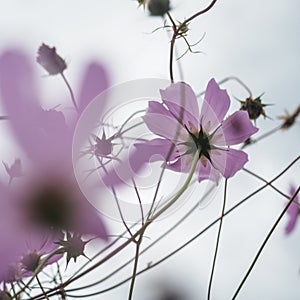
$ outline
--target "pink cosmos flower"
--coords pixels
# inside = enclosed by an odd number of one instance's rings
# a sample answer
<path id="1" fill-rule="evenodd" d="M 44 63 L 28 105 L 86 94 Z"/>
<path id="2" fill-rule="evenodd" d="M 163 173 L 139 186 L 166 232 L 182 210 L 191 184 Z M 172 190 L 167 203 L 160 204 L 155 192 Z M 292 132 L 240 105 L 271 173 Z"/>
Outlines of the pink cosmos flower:
<path id="1" fill-rule="evenodd" d="M 243 142 L 259 130 L 252 125 L 247 112 L 239 111 L 224 119 L 230 105 L 230 100 L 226 90 L 221 90 L 213 78 L 208 84 L 200 113 L 195 94 L 189 85 L 182 83 L 173 84 L 165 90 L 161 90 L 162 103 L 154 101 L 150 101 L 146 114 L 143 118 L 149 130 L 163 138 L 157 138 L 136 146 L 141 153 L 147 149 L 153 148 L 150 152 L 158 154 L 165 158 L 172 146 L 173 150 L 169 155 L 167 162 L 167 168 L 177 172 L 189 172 L 193 158 L 197 150 L 199 150 L 199 161 L 196 168 L 199 182 L 206 179 L 218 182 L 222 174 L 226 179 L 234 176 L 237 171 L 241 169 L 248 160 L 247 154 L 242 151 L 233 149 L 229 147 Z"/>
<path id="2" fill-rule="evenodd" d="M 288 219 L 289 219 L 287 224 L 285 228 L 285 232 L 287 236 L 288 235 L 291 234 L 295 227 L 297 222 L 300 210 L 299 205 L 293 202 L 289 207 L 287 211 Z M 291 196 L 291 197 L 295 194 L 296 190 L 295 186 L 291 186 L 289 192 L 289 193 Z M 298 204 L 299 202 L 299 196 L 297 195 L 294 201 L 296 201 Z"/>
<path id="3" fill-rule="evenodd" d="M 32 64 L 26 55 L 17 49 L 0 54 L 0 91 L 1 99 L 9 117 L 14 134 L 24 153 L 31 161 L 30 168 L 32 172 L 25 171 L 20 186 L 12 186 L 17 198 L 16 202 L 25 209 L 28 222 L 32 221 L 40 229 L 74 231 L 80 234 L 90 233 L 107 240 L 106 229 L 101 217 L 83 195 L 78 186 L 74 175 L 71 158 L 72 154 L 72 139 L 75 126 L 80 114 L 76 114 L 68 123 L 63 112 L 55 109 L 46 110 L 42 108 L 37 95 L 37 86 Z M 93 61 L 88 67 L 84 77 L 78 100 L 78 108 L 81 113 L 93 98 L 106 88 L 108 84 L 107 76 L 102 66 Z"/>
<path id="4" fill-rule="evenodd" d="M 42 232 L 38 232 L 34 231 L 24 233 L 27 235 L 24 238 L 24 248 L 20 256 L 19 262 L 21 271 L 22 273 L 22 277 L 32 276 L 34 272 L 44 258 L 48 255 L 54 252 L 59 246 L 56 242 L 63 238 L 63 234 L 55 232 L 46 236 Z M 53 263 L 59 260 L 64 254 L 56 254 L 49 259 L 45 264 L 44 267 Z"/>

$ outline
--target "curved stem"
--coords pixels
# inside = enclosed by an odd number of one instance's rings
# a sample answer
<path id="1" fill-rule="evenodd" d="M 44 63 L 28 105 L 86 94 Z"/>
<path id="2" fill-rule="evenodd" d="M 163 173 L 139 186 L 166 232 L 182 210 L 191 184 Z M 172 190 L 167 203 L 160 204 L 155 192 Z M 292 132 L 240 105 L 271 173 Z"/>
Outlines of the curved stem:
<path id="1" fill-rule="evenodd" d="M 43 288 L 42 284 L 39 279 L 38 274 L 36 274 L 36 278 L 39 286 L 46 300 L 50 300 L 49 299 L 46 293 L 45 292 L 44 288 Z"/>
<path id="2" fill-rule="evenodd" d="M 72 89 L 67 79 L 63 73 L 61 73 L 61 75 L 70 93 L 71 99 L 74 106 L 77 112 L 79 113 L 79 109 L 76 103 L 75 97 Z"/>
<path id="3" fill-rule="evenodd" d="M 176 39 L 182 29 L 190 22 L 194 19 L 210 10 L 215 4 L 217 1 L 218 0 L 213 0 L 206 8 L 200 11 L 193 15 L 178 26 L 174 32 L 171 40 L 170 49 L 169 69 L 170 77 L 171 82 L 174 82 L 173 67 L 174 47 Z"/>
<path id="4" fill-rule="evenodd" d="M 299 192 L 300 188 L 300 185 L 294 194 L 290 199 L 290 200 L 275 222 L 267 236 L 263 242 L 256 255 L 249 268 L 241 282 L 238 287 L 235 293 L 232 298 L 232 299 L 236 299 L 236 298 L 244 284 L 249 276 L 255 265 L 259 257 L 270 238 L 279 223 L 285 214 L 289 207 L 292 203 Z"/>
<path id="5" fill-rule="evenodd" d="M 226 177 L 225 181 L 224 190 L 224 198 L 223 202 L 222 211 L 220 219 L 219 227 L 218 231 L 216 244 L 215 251 L 214 255 L 212 268 L 211 270 L 211 274 L 209 282 L 208 293 L 207 299 L 209 300 L 210 299 L 211 289 L 214 273 L 216 261 L 218 250 L 221 233 L 222 225 L 225 212 L 225 208 L 227 193 L 227 184 L 228 180 Z"/>
<path id="6" fill-rule="evenodd" d="M 136 278 L 137 273 L 137 269 L 139 256 L 140 247 L 142 240 L 144 232 L 145 231 L 141 232 L 140 236 L 136 244 L 136 250 L 134 262 L 133 273 L 131 279 L 131 281 L 129 293 L 128 300 L 131 300 L 133 295 L 134 286 Z"/>
<path id="7" fill-rule="evenodd" d="M 27 289 L 27 287 L 31 284 L 34 279 L 35 277 L 36 279 L 37 274 L 39 274 L 45 265 L 49 260 L 50 259 L 54 256 L 62 253 L 62 249 L 60 248 L 55 251 L 51 253 L 45 258 L 43 259 L 36 269 L 32 277 L 31 278 L 21 290 L 17 292 L 13 298 L 14 299 L 18 299 L 18 296 Z"/>
<path id="8" fill-rule="evenodd" d="M 134 236 L 125 242 L 117 248 L 111 252 L 105 257 L 85 271 L 81 273 L 76 276 L 71 278 L 64 283 L 48 291 L 48 295 L 54 295 L 59 292 L 61 288 L 66 286 L 82 277 L 91 271 L 99 266 L 104 262 L 118 253 L 128 245 L 141 233 L 141 228 Z M 221 220 L 218 218 L 185 243 L 157 262 L 150 265 L 146 268 L 140 271 L 136 274 L 137 276 L 154 267 L 171 257 L 181 250 L 186 247 L 204 233 Z M 226 216 L 237 209 L 240 206 L 253 196 L 261 191 L 278 179 L 290 169 L 300 158 L 300 156 L 298 156 L 286 167 L 277 175 L 271 180 L 267 183 L 253 192 L 236 204 L 223 215 Z M 130 277 L 121 282 L 103 291 L 98 292 L 88 295 L 91 296 L 108 291 L 125 283 L 132 278 Z M 42 295 L 37 295 L 30 300 L 42 299 Z M 142 228 L 148 224 L 146 223 Z"/>

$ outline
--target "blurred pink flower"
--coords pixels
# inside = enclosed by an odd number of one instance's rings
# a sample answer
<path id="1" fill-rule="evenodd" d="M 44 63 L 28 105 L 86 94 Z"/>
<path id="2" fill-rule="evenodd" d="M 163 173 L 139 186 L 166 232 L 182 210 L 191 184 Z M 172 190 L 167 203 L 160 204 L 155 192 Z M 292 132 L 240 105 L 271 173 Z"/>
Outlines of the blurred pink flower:
<path id="1" fill-rule="evenodd" d="M 293 202 L 289 207 L 287 211 L 288 219 L 289 219 L 287 224 L 285 228 L 285 232 L 288 236 L 293 231 L 296 225 L 298 217 L 299 217 L 300 210 L 300 206 Z M 295 186 L 290 186 L 290 188 L 289 193 L 291 197 L 295 194 L 296 190 Z M 298 194 L 294 200 L 295 202 L 299 203 L 299 197 Z"/>
<path id="2" fill-rule="evenodd" d="M 24 243 L 24 248 L 20 256 L 20 268 L 22 273 L 22 277 L 32 276 L 34 272 L 44 258 L 48 255 L 52 253 L 60 247 L 56 242 L 63 238 L 63 234 L 55 232 L 49 234 L 48 233 L 46 237 L 43 232 L 38 232 L 34 231 L 29 232 L 25 232 Z M 53 263 L 58 261 L 64 254 L 56 254 L 47 261 L 44 266 L 45 267 Z"/>
<path id="3" fill-rule="evenodd" d="M 40 262 L 40 259 L 54 251 L 59 247 L 54 243 L 63 238 L 63 232 L 47 231 L 38 231 L 32 226 L 27 226 L 23 219 L 23 213 L 20 206 L 18 206 L 14 200 L 12 191 L 10 190 L 2 184 L 0 184 L 0 190 L 1 194 L 0 203 L 0 235 L 1 239 L 0 256 L 0 281 L 11 282 L 18 280 L 24 277 L 32 275 Z M 63 254 L 52 256 L 52 258 L 44 265 L 46 266 L 55 262 L 61 258 Z"/>
<path id="4" fill-rule="evenodd" d="M 4 52 L 0 57 L 0 91 L 1 99 L 9 117 L 11 126 L 16 138 L 24 152 L 31 161 L 31 172 L 24 172 L 22 187 L 19 191 L 14 187 L 15 193 L 18 197 L 17 203 L 26 208 L 27 222 L 35 222 L 37 229 L 41 227 L 52 230 L 54 229 L 75 232 L 80 234 L 91 233 L 103 239 L 107 239 L 106 229 L 101 217 L 83 195 L 80 190 L 75 179 L 72 164 L 72 139 L 75 126 L 80 115 L 77 114 L 67 123 L 63 112 L 55 109 L 46 110 L 41 107 L 37 93 L 37 85 L 32 66 L 27 56 L 18 50 Z M 107 75 L 102 66 L 94 62 L 89 64 L 84 77 L 78 100 L 78 108 L 81 113 L 94 97 L 104 90 L 108 85 Z"/>
<path id="5" fill-rule="evenodd" d="M 164 159 L 173 145 L 173 150 L 167 162 L 167 168 L 177 172 L 189 172 L 193 158 L 197 150 L 200 151 L 198 163 L 196 169 L 199 181 L 206 179 L 218 182 L 221 176 L 228 178 L 234 176 L 236 172 L 240 170 L 248 160 L 247 154 L 242 151 L 229 148 L 228 146 L 235 145 L 243 142 L 259 130 L 252 125 L 247 112 L 241 111 L 236 112 L 224 120 L 225 115 L 228 111 L 230 104 L 230 100 L 226 91 L 220 89 L 213 78 L 208 84 L 200 114 L 196 97 L 191 87 L 184 83 L 179 83 L 173 84 L 165 90 L 161 90 L 162 103 L 154 101 L 150 101 L 146 114 L 143 118 L 150 131 L 159 136 L 163 137 L 163 139 L 154 139 L 142 144 L 137 144 L 136 146 L 142 154 L 149 147 L 153 148 L 150 152 L 160 154 Z"/>

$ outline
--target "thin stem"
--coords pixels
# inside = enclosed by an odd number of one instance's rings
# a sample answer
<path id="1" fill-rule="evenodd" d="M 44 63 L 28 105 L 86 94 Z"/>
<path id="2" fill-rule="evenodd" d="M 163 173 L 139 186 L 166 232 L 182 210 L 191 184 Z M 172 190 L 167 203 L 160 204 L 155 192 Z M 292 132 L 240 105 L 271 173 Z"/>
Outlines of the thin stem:
<path id="1" fill-rule="evenodd" d="M 226 200 L 227 194 L 227 184 L 228 180 L 226 177 L 224 187 L 224 196 L 222 210 L 217 237 L 216 245 L 215 250 L 213 261 L 209 283 L 207 299 L 209 300 L 210 298 L 212 284 L 214 273 L 216 262 L 217 255 L 218 251 L 220 238 L 224 215 L 225 213 Z"/>
<path id="2" fill-rule="evenodd" d="M 133 177 L 132 180 L 136 194 L 139 202 L 141 213 L 142 226 L 143 224 L 144 226 L 144 215 L 142 203 L 141 199 L 140 194 L 136 185 L 136 183 Z"/>
<path id="3" fill-rule="evenodd" d="M 140 252 L 140 256 L 146 252 L 154 246 L 161 240 L 169 234 L 185 221 L 191 214 L 195 212 L 197 208 L 203 200 L 204 199 L 211 193 L 214 188 L 212 186 L 209 191 L 207 191 L 195 205 L 182 217 L 170 228 L 162 234 L 154 241 Z M 103 278 L 91 284 L 79 287 L 68 290 L 70 292 L 76 291 L 92 287 L 93 286 L 97 285 L 103 282 L 111 277 L 116 274 L 128 265 L 133 261 L 134 261 L 134 258 L 131 258 L 118 268 Z"/>
<path id="4" fill-rule="evenodd" d="M 245 168 L 242 169 L 242 170 L 258 179 L 266 183 L 268 183 L 268 181 L 257 174 Z M 290 196 L 284 193 L 274 186 L 275 185 L 269 184 L 269 186 L 281 195 L 287 199 L 290 199 Z M 298 205 L 300 208 L 300 203 L 299 203 L 296 201 L 294 201 L 294 204 Z"/>
<path id="5" fill-rule="evenodd" d="M 37 275 L 43 268 L 49 259 L 50 259 L 54 256 L 62 253 L 62 249 L 60 248 L 55 251 L 51 253 L 45 258 L 43 259 L 36 269 L 32 277 L 31 278 L 21 290 L 16 293 L 15 297 L 12 298 L 14 299 L 18 299 L 17 297 L 24 291 L 26 290 Z"/>
<path id="6" fill-rule="evenodd" d="M 70 93 L 71 99 L 74 106 L 77 112 L 79 113 L 79 109 L 76 103 L 75 97 L 72 89 L 67 79 L 63 73 L 61 73 L 61 75 Z"/>
<path id="7" fill-rule="evenodd" d="M 236 299 L 236 298 L 247 279 L 254 267 L 259 257 L 270 238 L 274 232 L 277 226 L 285 214 L 289 207 L 292 203 L 299 192 L 300 188 L 300 185 L 294 194 L 290 199 L 290 200 L 275 222 L 267 236 L 263 242 L 257 253 L 248 270 L 238 287 L 232 299 Z"/>
<path id="8" fill-rule="evenodd" d="M 217 1 L 218 0 L 213 0 L 210 4 L 209 6 L 193 15 L 189 18 L 187 19 L 177 27 L 173 34 L 170 45 L 170 49 L 169 68 L 170 78 L 171 82 L 174 82 L 173 67 L 174 47 L 177 36 L 179 35 L 181 30 L 190 22 L 194 19 L 205 13 L 211 9 L 215 4 Z"/>
<path id="9" fill-rule="evenodd" d="M 112 185 L 111 189 L 112 189 L 113 196 L 114 194 L 115 201 L 117 205 L 118 210 L 123 224 L 130 235 L 131 237 L 133 236 L 130 229 L 127 224 L 124 218 L 119 201 L 118 200 L 117 194 L 115 189 Z M 108 172 L 101 160 L 97 155 L 97 160 L 106 174 L 108 174 Z"/>
<path id="10" fill-rule="evenodd" d="M 131 282 L 129 292 L 128 300 L 131 300 L 133 295 L 134 286 L 136 278 L 137 273 L 137 269 L 139 256 L 140 247 L 142 240 L 144 232 L 145 231 L 141 232 L 140 236 L 136 244 L 136 250 L 134 262 L 133 273 L 131 278 Z"/>
<path id="11" fill-rule="evenodd" d="M 252 93 L 250 89 L 242 80 L 235 76 L 231 76 L 227 77 L 218 82 L 218 85 L 221 85 L 231 80 L 234 80 L 238 82 L 248 93 L 250 98 L 254 98 L 253 97 Z M 198 94 L 197 93 L 197 97 L 199 97 L 205 94 L 205 91 L 202 92 Z"/>
<path id="12" fill-rule="evenodd" d="M 41 283 L 39 279 L 38 274 L 36 274 L 36 278 L 39 286 L 45 298 L 45 299 L 49 300 L 49 299 Z"/>
<path id="13" fill-rule="evenodd" d="M 98 262 L 87 270 L 79 274 L 75 277 L 71 278 L 61 285 L 48 291 L 53 296 L 61 287 L 65 287 L 71 283 L 77 280 L 96 268 L 109 259 L 118 253 L 132 242 L 140 233 L 145 226 L 147 226 L 147 222 L 140 230 L 135 233 L 133 237 L 129 239 Z M 278 179 L 284 174 L 296 163 L 297 163 L 300 158 L 300 156 L 298 156 L 284 169 L 270 181 L 250 194 L 246 197 L 236 204 L 223 215 L 226 216 L 235 210 L 249 199 L 264 189 Z M 181 250 L 187 246 L 208 230 L 221 220 L 220 216 L 219 218 L 215 220 L 188 241 L 157 262 L 150 265 L 143 270 L 138 272 L 137 275 L 138 275 L 155 266 L 161 263 Z M 42 295 L 37 295 L 30 300 L 34 300 L 41 299 Z M 113 287 L 119 286 L 127 282 L 130 278 L 125 280 L 118 284 Z M 113 288 L 109 288 L 104 291 L 111 290 Z M 98 295 L 96 293 L 89 295 Z"/>
<path id="14" fill-rule="evenodd" d="M 0 120 L 9 120 L 9 117 L 7 116 L 0 116 Z"/>
<path id="15" fill-rule="evenodd" d="M 252 145 L 257 142 L 275 133 L 281 129 L 282 129 L 282 125 L 278 126 L 263 134 L 257 138 L 255 139 L 250 139 L 248 143 L 247 141 L 242 145 L 241 149 L 242 149 L 250 145 Z"/>
<path id="16" fill-rule="evenodd" d="M 186 190 L 194 174 L 199 158 L 199 156 L 200 150 L 197 150 L 194 156 L 191 169 L 189 174 L 184 184 L 183 185 L 176 194 L 172 200 L 171 200 L 164 206 L 151 218 L 147 221 L 150 223 L 152 222 L 156 219 L 173 205 L 182 195 Z"/>

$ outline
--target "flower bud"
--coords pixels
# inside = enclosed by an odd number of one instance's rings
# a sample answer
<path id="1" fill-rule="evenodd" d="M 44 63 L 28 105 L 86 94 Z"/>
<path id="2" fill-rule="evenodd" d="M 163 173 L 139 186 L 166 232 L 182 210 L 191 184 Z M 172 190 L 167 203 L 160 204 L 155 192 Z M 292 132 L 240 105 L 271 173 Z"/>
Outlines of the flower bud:
<path id="1" fill-rule="evenodd" d="M 170 1 L 168 0 L 149 0 L 148 3 L 148 7 L 149 11 L 152 16 L 164 16 L 170 9 Z"/>
<path id="2" fill-rule="evenodd" d="M 37 61 L 49 74 L 50 75 L 54 75 L 62 73 L 67 67 L 66 63 L 56 52 L 56 48 L 54 47 L 52 48 L 45 44 L 43 44 L 39 47 L 38 52 Z"/>
<path id="3" fill-rule="evenodd" d="M 240 109 L 240 110 L 244 110 L 248 112 L 249 118 L 252 120 L 256 120 L 260 115 L 264 115 L 262 116 L 266 117 L 266 112 L 265 114 L 264 107 L 268 105 L 267 104 L 263 104 L 260 98 L 262 96 L 256 97 L 258 98 L 253 99 L 249 97 L 244 101 L 240 101 L 240 102 L 242 105 Z"/>

